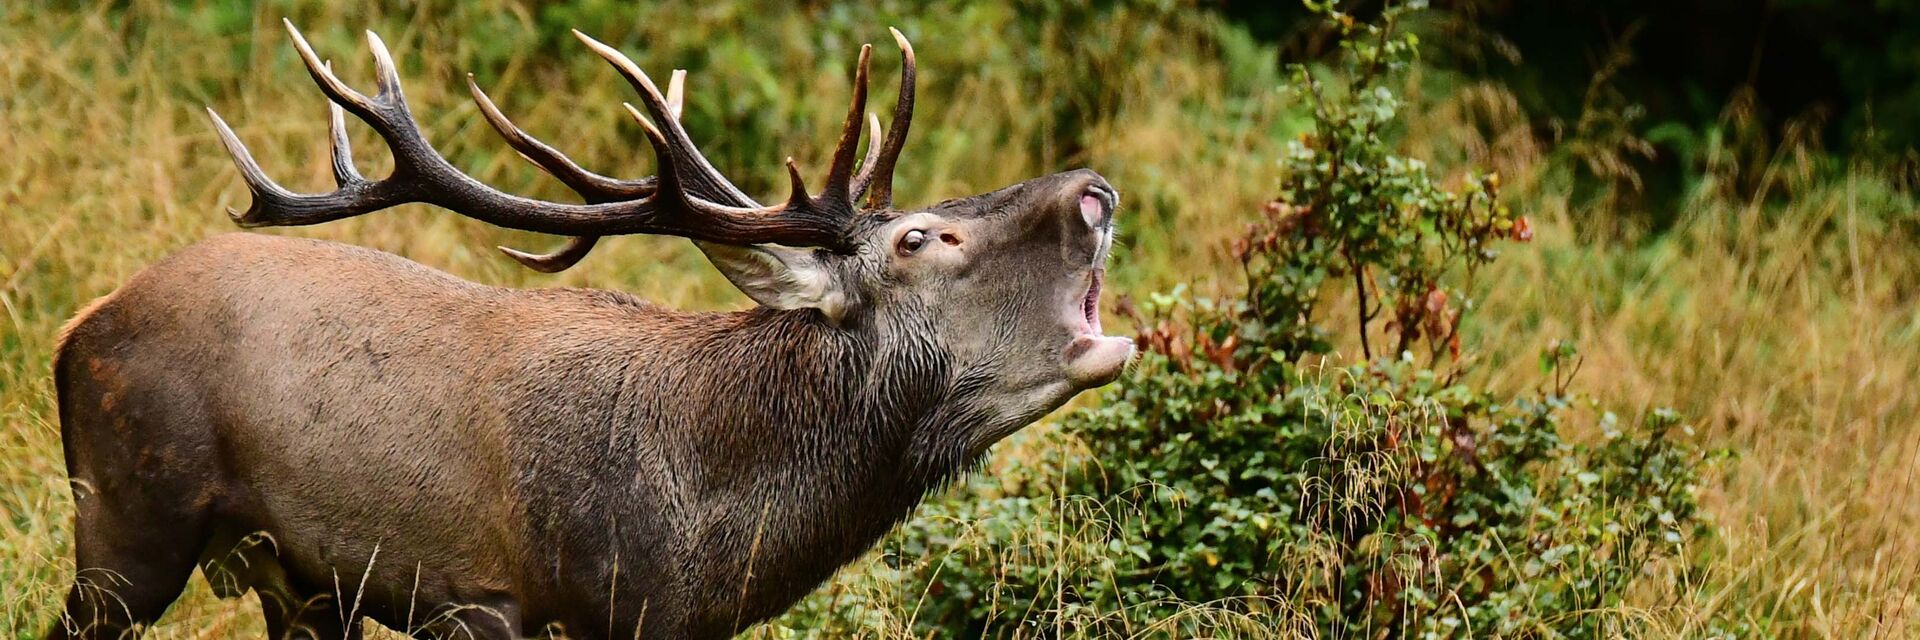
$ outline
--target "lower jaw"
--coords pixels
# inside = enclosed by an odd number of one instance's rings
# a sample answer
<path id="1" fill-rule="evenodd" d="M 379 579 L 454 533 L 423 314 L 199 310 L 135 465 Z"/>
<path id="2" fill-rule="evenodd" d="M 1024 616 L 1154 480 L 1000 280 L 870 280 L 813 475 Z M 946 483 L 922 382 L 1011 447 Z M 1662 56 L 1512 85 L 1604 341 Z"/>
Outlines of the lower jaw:
<path id="1" fill-rule="evenodd" d="M 1090 388 L 1104 385 L 1118 378 L 1133 354 L 1134 346 L 1131 339 L 1093 334 L 1082 334 L 1074 338 L 1063 353 L 1063 363 L 1068 380 L 1081 388 Z"/>

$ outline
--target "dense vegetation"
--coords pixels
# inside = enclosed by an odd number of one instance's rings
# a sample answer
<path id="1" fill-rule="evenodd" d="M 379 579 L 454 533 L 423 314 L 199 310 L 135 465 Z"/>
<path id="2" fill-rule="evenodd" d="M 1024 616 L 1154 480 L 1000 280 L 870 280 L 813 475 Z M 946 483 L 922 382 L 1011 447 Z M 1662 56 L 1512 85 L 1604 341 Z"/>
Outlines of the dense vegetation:
<path id="1" fill-rule="evenodd" d="M 1444 190 L 1422 161 L 1394 154 L 1382 131 L 1395 125 L 1401 104 L 1390 87 L 1413 56 L 1418 37 L 1395 29 L 1399 11 L 1389 11 L 1378 26 L 1362 26 L 1334 12 L 1345 52 L 1328 74 L 1294 66 L 1290 85 L 1311 110 L 1311 127 L 1286 149 L 1280 194 L 1233 245 L 1246 288 L 1224 300 L 1157 294 L 1133 317 L 1146 355 L 1100 406 L 1068 415 L 1061 433 L 1085 444 L 1082 454 L 1056 444 L 1037 452 L 1057 483 L 1025 483 L 988 498 L 955 500 L 900 535 L 886 557 L 904 573 L 892 587 L 910 595 L 924 591 L 916 626 L 959 636 L 1017 636 L 1052 627 L 1072 635 L 1126 636 L 1148 629 L 1178 635 L 1462 636 L 1552 634 L 1600 638 L 1640 626 L 1620 611 L 1628 588 L 1656 561 L 1675 559 L 1705 527 L 1695 520 L 1702 455 L 1681 432 L 1676 414 L 1657 409 L 1632 426 L 1607 413 L 1601 443 L 1579 444 L 1562 440 L 1578 354 L 1570 344 L 1551 344 L 1542 356 L 1542 390 L 1510 398 L 1467 384 L 1459 331 L 1475 300 L 1458 286 L 1495 258 L 1504 240 L 1531 240 L 1530 220 L 1500 203 L 1496 175 L 1467 175 L 1459 191 Z M 1355 301 L 1359 361 L 1336 365 L 1323 303 L 1344 286 Z M 862 619 L 794 617 L 795 624 L 859 629 Z M 1035 502 L 1073 504 L 1049 516 L 1035 511 Z M 1034 518 L 1057 518 L 1048 528 L 1030 528 Z"/>
<path id="2" fill-rule="evenodd" d="M 998 448 L 981 475 L 936 497 L 878 550 L 761 634 L 1091 636 L 1494 635 L 1912 635 L 1920 632 L 1920 482 L 1920 397 L 1920 251 L 1900 155 L 1820 143 L 1832 134 L 1786 136 L 1780 119 L 1732 96 L 1700 113 L 1668 114 L 1642 82 L 1615 82 L 1632 40 L 1550 80 L 1462 63 L 1456 47 L 1474 24 L 1545 59 L 1499 4 L 1461 3 L 1400 16 L 1390 33 L 1376 7 L 1349 21 L 1289 10 L 1279 31 L 1243 11 L 1157 0 L 886 3 L 870 6 L 486 1 L 360 10 L 292 0 L 255 6 L 145 2 L 0 10 L 0 309 L 0 637 L 36 637 L 67 582 L 69 510 L 46 365 L 55 330 L 76 309 L 164 253 L 230 226 L 218 212 L 246 198 L 197 109 L 218 106 L 272 172 L 309 189 L 328 183 L 322 104 L 273 23 L 291 16 L 351 83 L 369 79 L 359 28 L 387 36 L 429 136 L 468 171 L 511 190 L 563 199 L 565 190 L 521 164 L 478 120 L 457 78 L 471 70 L 517 121 L 602 172 L 642 174 L 640 133 L 621 119 L 625 87 L 564 35 L 574 26 L 623 48 L 648 68 L 691 70 L 687 123 L 721 168 L 755 193 L 776 193 L 783 155 L 817 167 L 840 117 L 854 49 L 897 25 L 920 45 L 922 105 L 899 181 L 907 203 L 978 191 L 1071 166 L 1095 166 L 1125 192 L 1124 247 L 1110 281 L 1136 301 L 1107 312 L 1149 349 L 1122 385 Z M 480 281 L 513 286 L 600 285 L 687 307 L 737 308 L 745 304 L 680 241 L 624 238 L 559 278 L 529 273 L 488 252 L 491 244 L 550 242 L 412 208 L 289 233 L 374 245 Z M 217 602 L 198 583 L 161 625 L 166 638 L 258 634 L 254 605 Z M 1671 211 L 1652 217 L 1635 189 L 1657 171 L 1672 176 Z M 379 171 L 378 145 L 360 130 L 363 167 Z M 883 57 L 875 100 L 891 101 Z"/>

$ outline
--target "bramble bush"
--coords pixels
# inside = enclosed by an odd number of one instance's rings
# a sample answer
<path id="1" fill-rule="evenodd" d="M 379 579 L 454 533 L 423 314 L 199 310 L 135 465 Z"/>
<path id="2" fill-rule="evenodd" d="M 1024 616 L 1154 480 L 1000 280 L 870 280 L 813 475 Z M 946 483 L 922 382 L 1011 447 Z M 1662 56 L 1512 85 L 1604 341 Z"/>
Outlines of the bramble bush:
<path id="1" fill-rule="evenodd" d="M 1098 406 L 1067 416 L 1058 437 L 969 498 L 932 504 L 884 548 L 916 630 L 954 636 L 1248 635 L 1361 637 L 1612 636 L 1636 622 L 1625 610 L 1627 592 L 1658 562 L 1687 562 L 1687 545 L 1708 530 L 1698 511 L 1698 479 L 1709 456 L 1690 443 L 1681 417 L 1662 409 L 1631 421 L 1581 404 L 1569 388 L 1580 357 L 1570 343 L 1545 346 L 1539 391 L 1508 398 L 1464 382 L 1460 326 L 1472 306 L 1472 273 L 1498 256 L 1498 245 L 1530 239 L 1529 221 L 1499 204 L 1497 175 L 1471 175 L 1450 190 L 1419 160 L 1395 155 L 1390 142 L 1401 103 L 1390 87 L 1415 53 L 1416 37 L 1394 33 L 1395 10 L 1371 26 L 1327 10 L 1346 37 L 1338 73 L 1292 68 L 1294 90 L 1312 107 L 1312 129 L 1290 144 L 1279 194 L 1233 248 L 1245 275 L 1244 294 L 1224 299 L 1197 298 L 1181 290 L 1153 296 L 1133 311 L 1143 355 Z M 1363 358 L 1338 365 L 1327 303 L 1349 303 Z M 1595 415 L 1599 435 L 1577 442 L 1562 434 L 1575 415 Z"/>

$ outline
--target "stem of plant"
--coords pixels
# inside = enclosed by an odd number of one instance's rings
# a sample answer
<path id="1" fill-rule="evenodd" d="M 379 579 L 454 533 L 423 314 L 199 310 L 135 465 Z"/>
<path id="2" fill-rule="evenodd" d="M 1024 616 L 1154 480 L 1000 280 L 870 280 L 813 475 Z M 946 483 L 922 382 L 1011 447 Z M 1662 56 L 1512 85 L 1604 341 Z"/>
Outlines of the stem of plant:
<path id="1" fill-rule="evenodd" d="M 1363 357 L 1370 364 L 1372 359 L 1368 333 L 1368 324 L 1370 319 L 1367 308 L 1367 291 L 1363 269 L 1355 260 L 1350 250 L 1345 254 L 1353 273 L 1356 290 L 1356 298 L 1359 314 L 1358 319 L 1360 339 L 1363 350 Z"/>

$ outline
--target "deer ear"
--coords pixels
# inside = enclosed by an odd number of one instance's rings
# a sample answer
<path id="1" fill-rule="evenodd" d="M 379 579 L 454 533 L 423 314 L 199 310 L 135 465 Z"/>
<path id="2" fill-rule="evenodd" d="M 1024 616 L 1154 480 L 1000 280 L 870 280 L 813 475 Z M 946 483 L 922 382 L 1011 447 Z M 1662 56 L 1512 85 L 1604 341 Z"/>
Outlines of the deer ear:
<path id="1" fill-rule="evenodd" d="M 769 245 L 741 246 L 703 242 L 695 242 L 711 263 L 741 291 L 758 303 L 769 308 L 784 309 L 814 308 L 820 311 L 831 321 L 837 324 L 844 315 L 848 306 L 848 297 L 828 266 L 810 250 Z"/>

